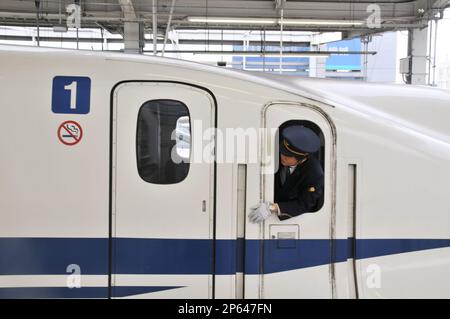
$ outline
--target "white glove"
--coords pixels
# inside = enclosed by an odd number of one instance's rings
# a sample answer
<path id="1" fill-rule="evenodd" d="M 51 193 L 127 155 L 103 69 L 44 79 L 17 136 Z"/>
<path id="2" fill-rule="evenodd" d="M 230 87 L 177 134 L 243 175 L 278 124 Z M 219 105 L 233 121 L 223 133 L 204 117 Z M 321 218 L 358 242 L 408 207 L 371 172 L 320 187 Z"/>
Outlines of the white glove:
<path id="1" fill-rule="evenodd" d="M 251 207 L 251 211 L 248 216 L 251 223 L 259 223 L 268 218 L 271 214 L 270 207 L 270 203 L 266 202 L 267 203 L 261 203 Z"/>

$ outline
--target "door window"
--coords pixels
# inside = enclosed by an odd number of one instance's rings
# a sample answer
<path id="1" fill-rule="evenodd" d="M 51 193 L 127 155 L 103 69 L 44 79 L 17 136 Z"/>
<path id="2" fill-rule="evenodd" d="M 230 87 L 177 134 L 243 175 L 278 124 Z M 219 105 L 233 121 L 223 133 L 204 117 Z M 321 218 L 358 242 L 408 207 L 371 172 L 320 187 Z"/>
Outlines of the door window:
<path id="1" fill-rule="evenodd" d="M 164 99 L 165 100 L 151 100 L 144 103 L 140 108 L 138 116 L 136 143 L 137 166 L 140 177 L 148 183 L 159 184 L 173 184 L 181 182 L 187 177 L 189 170 L 190 144 L 190 120 L 188 108 L 181 101 Z"/>
<path id="2" fill-rule="evenodd" d="M 317 178 L 306 183 L 302 181 L 308 180 L 309 174 L 304 175 L 300 173 L 289 179 L 286 187 L 283 187 L 287 180 L 287 175 L 293 174 L 294 167 L 290 168 L 288 174 L 287 167 L 283 168 L 279 152 L 275 154 L 277 160 L 279 164 L 278 178 L 274 178 L 274 202 L 282 201 L 287 203 L 283 204 L 291 211 L 298 209 L 302 213 L 319 211 L 322 207 L 324 202 L 323 198 L 324 194 L 324 173 L 325 145 L 324 136 L 321 130 L 317 125 L 310 121 L 304 120 L 290 120 L 281 124 L 278 129 L 278 133 L 275 140 L 277 150 L 282 142 L 282 133 L 285 128 L 292 126 L 303 126 L 313 131 L 320 139 L 320 147 L 318 151 L 308 155 L 309 160 L 319 164 L 313 164 L 318 166 L 314 170 Z M 304 165 L 311 170 L 312 163 L 307 163 L 297 169 L 302 170 Z M 318 170 L 323 172 L 318 174 Z M 285 172 L 281 172 L 284 168 Z M 287 186 L 291 189 L 286 189 Z"/>

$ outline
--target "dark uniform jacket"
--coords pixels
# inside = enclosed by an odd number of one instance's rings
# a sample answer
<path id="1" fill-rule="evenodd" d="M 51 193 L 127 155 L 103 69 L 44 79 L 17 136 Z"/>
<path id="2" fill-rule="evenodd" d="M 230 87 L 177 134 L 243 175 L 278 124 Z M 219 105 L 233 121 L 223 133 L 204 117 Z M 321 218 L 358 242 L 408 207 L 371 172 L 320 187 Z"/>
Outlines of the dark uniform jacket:
<path id="1" fill-rule="evenodd" d="M 321 208 L 323 203 L 324 189 L 324 173 L 318 160 L 310 156 L 306 161 L 296 167 L 292 173 L 288 175 L 284 184 L 282 186 L 280 175 L 283 168 L 282 164 L 275 176 L 275 198 L 274 202 L 278 204 L 280 211 L 279 219 L 283 220 L 309 212 L 314 212 Z"/>

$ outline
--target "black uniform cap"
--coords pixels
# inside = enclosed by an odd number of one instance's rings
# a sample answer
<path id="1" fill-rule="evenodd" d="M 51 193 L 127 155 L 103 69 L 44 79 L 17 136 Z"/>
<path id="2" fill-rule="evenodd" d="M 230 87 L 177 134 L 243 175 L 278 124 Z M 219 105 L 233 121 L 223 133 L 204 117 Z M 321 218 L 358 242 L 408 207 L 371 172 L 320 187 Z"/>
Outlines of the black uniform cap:
<path id="1" fill-rule="evenodd" d="M 294 125 L 286 128 L 282 131 L 282 138 L 280 148 L 281 153 L 287 156 L 303 156 L 309 153 L 314 153 L 318 151 L 320 147 L 320 140 L 319 136 L 310 129 L 304 126 L 298 125 Z"/>

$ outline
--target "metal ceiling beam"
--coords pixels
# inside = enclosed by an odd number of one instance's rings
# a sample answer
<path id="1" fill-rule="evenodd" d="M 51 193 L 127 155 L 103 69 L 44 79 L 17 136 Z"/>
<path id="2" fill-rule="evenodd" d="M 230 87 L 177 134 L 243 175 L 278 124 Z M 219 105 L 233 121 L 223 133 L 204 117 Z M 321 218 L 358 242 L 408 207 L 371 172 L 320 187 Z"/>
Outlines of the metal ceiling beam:
<path id="1" fill-rule="evenodd" d="M 157 0 L 152 0 L 152 23 L 153 43 L 153 54 L 156 55 L 157 53 L 157 38 L 158 28 L 157 21 L 158 9 L 158 5 Z"/>
<path id="2" fill-rule="evenodd" d="M 395 30 L 404 30 L 408 28 L 422 28 L 425 24 L 419 21 L 412 23 L 390 23 L 383 25 L 376 29 L 361 28 L 341 26 L 319 26 L 285 26 L 283 31 L 303 31 L 326 32 L 343 32 L 364 34 L 369 33 L 377 33 Z M 82 19 L 82 28 L 97 28 L 99 23 L 106 29 L 115 34 L 116 33 L 122 34 L 123 22 L 121 19 L 117 19 L 113 20 L 105 18 L 103 19 Z M 258 31 L 262 29 L 262 27 L 257 25 L 208 25 L 208 30 L 251 30 Z M 37 25 L 35 19 L 10 19 L 2 18 L 0 13 L 0 25 L 11 26 L 24 26 L 33 27 Z M 177 21 L 172 22 L 173 27 L 179 30 L 191 30 L 204 29 L 205 24 L 200 24 L 194 25 Z M 59 19 L 49 19 L 45 21 L 40 20 L 40 27 L 51 27 L 57 23 Z M 267 31 L 279 31 L 279 27 L 274 28 L 267 26 L 263 28 Z M 146 30 L 149 25 L 146 23 Z M 161 28 L 165 28 L 163 24 Z"/>
<path id="3" fill-rule="evenodd" d="M 342 1 L 331 0 L 325 1 L 293 1 L 277 0 L 267 1 L 245 0 L 208 0 L 208 16 L 259 17 L 272 17 L 276 15 L 274 8 L 278 9 L 283 7 L 287 18 L 337 18 L 348 19 L 368 16 L 367 10 L 368 4 L 376 4 L 380 7 L 382 17 L 417 15 L 417 9 L 421 8 L 426 10 L 436 6 L 442 7 L 449 1 L 443 0 L 429 1 L 425 0 L 405 1 L 381 1 L 373 0 L 369 2 L 352 0 Z M 87 13 L 94 12 L 112 13 L 123 12 L 132 17 L 141 13 L 146 14 L 151 13 L 152 9 L 151 1 L 140 1 L 130 5 L 131 0 L 83 0 L 83 12 Z M 33 1 L 1 0 L 0 5 L 0 11 L 23 13 L 34 12 Z M 205 10 L 205 0 L 183 0 L 178 3 L 175 9 L 182 15 L 197 15 Z M 169 14 L 171 0 L 158 0 L 158 12 Z M 58 1 L 49 1 L 45 7 L 46 13 L 58 13 Z"/>
<path id="4" fill-rule="evenodd" d="M 162 56 L 164 56 L 166 44 L 168 39 L 170 27 L 171 27 L 171 23 L 173 15 L 174 9 L 176 2 L 176 0 L 172 0 L 171 6 L 170 8 L 170 12 L 167 24 L 166 25 L 166 29 L 164 37 L 163 47 L 162 52 Z"/>
<path id="5" fill-rule="evenodd" d="M 284 8 L 284 4 L 286 3 L 286 0 L 274 0 L 275 4 L 274 2 L 275 9 L 276 9 L 278 13 Z"/>
<path id="6" fill-rule="evenodd" d="M 432 18 L 432 13 L 438 10 L 442 10 L 449 5 L 449 0 L 379 1 L 375 0 L 366 1 L 342 0 L 310 1 L 282 0 L 208 0 L 208 16 L 226 17 L 257 18 L 277 18 L 279 14 L 276 9 L 283 7 L 284 19 L 361 20 L 366 20 L 371 13 L 367 11 L 369 4 L 375 4 L 379 6 L 382 24 L 379 31 L 393 30 L 397 29 L 423 26 L 426 21 Z M 83 0 L 83 9 L 82 26 L 90 26 L 100 22 L 113 29 L 130 20 L 138 22 L 143 22 L 147 25 L 151 24 L 153 12 L 152 1 L 112 0 Z M 0 0 L 0 23 L 31 25 L 35 22 L 35 14 L 34 1 Z M 185 0 L 177 1 L 171 23 L 178 28 L 204 28 L 205 23 L 194 23 L 187 21 L 187 16 L 198 16 L 200 12 L 205 12 L 205 0 Z M 42 24 L 59 22 L 59 6 L 58 1 L 49 1 L 41 11 L 41 20 Z M 340 31 L 359 31 L 352 26 L 291 26 L 285 25 L 283 30 Z M 158 19 L 158 28 L 166 28 L 169 19 L 172 0 L 159 0 L 157 5 Z M 233 29 L 261 29 L 261 26 L 214 24 L 208 23 L 208 28 Z M 265 26 L 265 30 L 278 30 L 280 25 Z M 361 29 L 369 32 L 374 32 L 364 25 Z"/>
<path id="7" fill-rule="evenodd" d="M 119 3 L 123 14 L 123 18 L 128 21 L 133 21 L 137 20 L 137 16 L 133 5 L 132 0 L 118 0 Z"/>
<path id="8" fill-rule="evenodd" d="M 242 46 L 242 40 L 222 40 L 216 39 L 212 40 L 204 39 L 193 39 L 183 38 L 178 40 L 180 45 L 186 44 L 189 45 L 221 45 Z M 108 38 L 104 39 L 96 37 L 79 37 L 79 43 L 100 43 L 104 41 L 108 43 L 124 43 L 123 39 L 119 38 Z M 65 36 L 63 37 L 47 36 L 41 37 L 41 42 L 55 42 L 59 43 L 70 42 L 75 42 L 77 38 Z M 33 37 L 28 35 L 0 35 L 0 40 L 17 41 L 32 41 Z M 310 46 L 310 42 L 298 42 L 288 41 L 284 43 L 284 48 L 289 49 L 292 47 L 297 48 L 302 47 L 306 48 Z M 279 41 L 266 41 L 265 46 L 279 46 Z M 261 46 L 261 41 L 250 41 L 249 46 Z M 153 43 L 153 40 L 146 39 L 145 43 L 149 44 Z M 163 39 L 158 39 L 158 44 L 163 44 Z"/>

